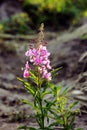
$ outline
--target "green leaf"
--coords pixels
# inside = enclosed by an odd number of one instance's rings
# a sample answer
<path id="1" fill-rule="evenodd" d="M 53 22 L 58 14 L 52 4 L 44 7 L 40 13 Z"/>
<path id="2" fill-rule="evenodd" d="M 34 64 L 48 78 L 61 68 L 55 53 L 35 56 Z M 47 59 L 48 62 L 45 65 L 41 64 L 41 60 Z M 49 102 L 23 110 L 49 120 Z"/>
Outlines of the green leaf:
<path id="1" fill-rule="evenodd" d="M 64 97 L 67 93 L 68 95 L 69 87 L 68 85 L 67 87 L 63 88 L 65 90 L 63 90 L 61 95 L 64 95 Z"/>
<path id="2" fill-rule="evenodd" d="M 50 83 L 48 84 L 49 86 L 49 88 L 51 88 L 53 95 L 55 91 L 55 87 L 54 84 Z"/>
<path id="3" fill-rule="evenodd" d="M 28 105 L 32 107 L 33 108 L 34 107 L 33 103 L 30 102 L 30 101 L 23 99 L 20 100 L 23 102 L 23 103 Z"/>
<path id="4" fill-rule="evenodd" d="M 38 130 L 38 129 L 31 127 L 29 127 L 29 130 Z"/>
<path id="5" fill-rule="evenodd" d="M 80 102 L 76 101 L 72 103 L 70 103 L 69 108 L 71 109 L 79 103 Z"/>
<path id="6" fill-rule="evenodd" d="M 59 96 L 62 86 L 60 85 L 57 86 L 51 85 L 52 92 L 54 96 L 54 97 L 59 98 Z"/>
<path id="7" fill-rule="evenodd" d="M 49 86 L 49 81 L 44 81 L 46 82 L 43 82 L 42 86 L 43 90 L 41 91 L 45 92 L 47 88 L 51 88 Z"/>
<path id="8" fill-rule="evenodd" d="M 18 130 L 22 129 L 23 130 L 39 130 L 37 129 L 32 127 L 24 126 L 20 126 L 19 125 Z"/>
<path id="9" fill-rule="evenodd" d="M 33 95 L 35 94 L 35 90 L 33 86 L 31 86 L 31 84 L 27 82 L 20 78 L 16 78 L 23 83 L 25 87 L 28 91 L 30 93 Z"/>
<path id="10" fill-rule="evenodd" d="M 70 115 L 71 119 L 69 124 L 70 124 L 72 127 L 75 120 L 76 114 L 76 113 L 73 113 Z"/>
<path id="11" fill-rule="evenodd" d="M 60 68 L 53 69 L 51 72 L 52 76 L 55 77 L 56 76 L 58 72 L 62 67 L 58 67 Z"/>
<path id="12" fill-rule="evenodd" d="M 44 96 L 45 96 L 52 93 L 50 92 L 52 91 L 46 91 L 41 93 L 41 97 L 43 100 Z"/>
<path id="13" fill-rule="evenodd" d="M 58 97 L 60 93 L 62 87 L 63 86 L 59 85 L 57 86 L 56 87 L 56 96 Z"/>
<path id="14" fill-rule="evenodd" d="M 26 104 L 30 106 L 31 106 L 31 108 L 37 112 L 39 112 L 39 109 L 35 106 L 34 105 L 34 104 L 27 100 L 23 99 L 21 101 Z"/>
<path id="15" fill-rule="evenodd" d="M 56 101 L 55 100 L 51 101 L 44 100 L 46 104 L 46 108 L 51 108 L 49 107 L 54 106 Z"/>
<path id="16" fill-rule="evenodd" d="M 54 130 L 50 128 L 50 126 L 46 127 L 45 126 L 44 130 Z M 41 130 L 42 130 L 42 129 L 41 128 Z"/>
<path id="17" fill-rule="evenodd" d="M 18 77 L 17 78 L 20 82 L 24 82 L 22 81 L 24 80 Z"/>
<path id="18" fill-rule="evenodd" d="M 82 128 L 78 128 L 75 130 L 84 130 Z"/>
<path id="19" fill-rule="evenodd" d="M 35 84 L 38 84 L 37 76 L 35 76 L 35 74 L 30 71 L 31 72 L 29 72 L 31 76 L 29 78 L 33 80 Z"/>
<path id="20" fill-rule="evenodd" d="M 20 129 L 25 130 L 29 130 L 29 127 L 27 126 L 20 126 L 19 125 L 18 130 L 22 130 Z"/>

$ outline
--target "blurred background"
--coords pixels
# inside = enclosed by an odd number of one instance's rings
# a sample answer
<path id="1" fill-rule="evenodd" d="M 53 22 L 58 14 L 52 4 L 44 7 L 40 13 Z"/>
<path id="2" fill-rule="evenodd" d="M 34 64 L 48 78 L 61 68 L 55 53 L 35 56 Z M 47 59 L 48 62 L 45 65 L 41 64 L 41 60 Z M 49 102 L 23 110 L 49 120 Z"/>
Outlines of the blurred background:
<path id="1" fill-rule="evenodd" d="M 56 79 L 52 80 L 56 84 L 61 83 L 65 86 L 69 85 L 72 90 L 79 90 L 77 94 L 73 93 L 75 98 L 81 101 L 82 104 L 79 107 L 81 111 L 81 115 L 77 117 L 75 125 L 80 127 L 84 130 L 87 130 L 87 73 L 87 0 L 0 0 L 0 125 L 0 130 L 16 130 L 19 124 L 28 124 L 32 125 L 32 121 L 36 125 L 32 118 L 26 119 L 26 113 L 32 115 L 32 110 L 25 105 L 20 103 L 18 100 L 22 98 L 26 99 L 27 98 L 32 101 L 32 96 L 28 95 L 25 89 L 21 83 L 17 79 L 17 77 L 23 77 L 23 70 L 26 59 L 25 56 L 25 52 L 29 46 L 29 44 L 33 44 L 38 36 L 39 28 L 41 23 L 44 23 L 45 27 L 45 39 L 48 43 L 47 45 L 48 49 L 51 53 L 50 59 L 52 67 L 55 68 L 62 67 L 56 76 Z M 81 95 L 78 93 L 82 92 Z"/>
<path id="2" fill-rule="evenodd" d="M 17 34 L 17 33 L 22 34 L 27 34 L 32 30 L 38 29 L 38 28 L 42 22 L 45 24 L 46 29 L 48 28 L 52 30 L 56 31 L 69 28 L 71 26 L 78 26 L 82 24 L 87 21 L 86 17 L 87 15 L 87 0 L 49 0 L 13 0 L 15 1 L 9 0 L 0 0 L 0 32 L 6 33 Z"/>

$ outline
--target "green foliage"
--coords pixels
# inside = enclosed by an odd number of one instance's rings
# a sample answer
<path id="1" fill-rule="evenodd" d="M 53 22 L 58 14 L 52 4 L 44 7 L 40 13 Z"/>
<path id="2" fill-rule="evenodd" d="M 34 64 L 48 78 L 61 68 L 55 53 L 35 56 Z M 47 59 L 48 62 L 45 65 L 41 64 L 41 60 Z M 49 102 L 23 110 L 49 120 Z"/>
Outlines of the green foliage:
<path id="1" fill-rule="evenodd" d="M 79 17 L 81 16 L 83 11 L 86 10 L 87 0 L 76 0 L 78 1 L 72 0 L 24 0 L 23 5 L 23 6 L 28 13 L 30 14 L 30 17 L 32 20 L 34 26 L 34 24 L 38 26 L 41 22 L 43 22 L 48 25 L 52 25 L 57 29 L 58 27 L 56 26 L 61 25 L 63 26 L 64 25 L 69 26 L 70 23 L 73 23 L 74 19 L 78 20 L 78 16 Z"/>
<path id="2" fill-rule="evenodd" d="M 0 21 L 0 32 L 9 33 L 11 33 L 16 34 L 14 33 L 18 34 L 16 33 L 20 34 L 24 34 L 28 33 L 30 29 L 28 25 L 30 23 L 30 19 L 28 15 L 25 13 L 19 13 L 21 14 L 17 14 L 10 17 L 11 18 L 5 21 Z"/>
<path id="3" fill-rule="evenodd" d="M 87 40 L 87 34 L 84 35 L 79 39 L 83 40 Z"/>
<path id="4" fill-rule="evenodd" d="M 74 130 L 74 125 L 73 127 L 75 119 L 75 118 L 77 114 L 79 111 L 73 108 L 78 104 L 77 100 L 76 102 L 69 103 L 69 98 L 67 94 L 69 94 L 68 89 L 70 88 L 66 87 L 61 93 L 62 87 L 62 85 L 57 85 L 59 86 L 52 86 L 51 89 L 52 87 L 52 92 L 54 96 L 55 104 L 54 102 L 53 108 L 51 108 L 50 112 L 52 112 L 50 113 L 54 115 L 53 116 L 54 122 L 50 125 L 54 125 L 54 124 L 56 125 L 63 126 L 63 130 Z"/>
<path id="5" fill-rule="evenodd" d="M 79 103 L 77 102 L 78 101 L 69 103 L 69 87 L 62 88 L 62 84 L 60 84 L 56 86 L 53 84 L 47 81 L 45 81 L 44 85 L 41 81 L 41 86 L 36 87 L 38 86 L 37 85 L 38 80 L 34 74 L 32 74 L 30 78 L 31 80 L 33 79 L 35 80 L 33 80 L 36 85 L 37 86 L 32 86 L 29 82 L 22 80 L 24 79 L 18 78 L 19 81 L 21 81 L 29 93 L 30 94 L 33 96 L 34 103 L 33 103 L 28 100 L 26 100 L 22 99 L 21 101 L 26 104 L 30 106 L 34 112 L 34 117 L 35 117 L 39 127 L 37 128 L 33 128 L 25 126 L 20 126 L 19 129 L 30 130 L 51 130 L 56 127 L 54 126 L 56 125 L 60 126 L 64 129 L 62 130 L 74 130 L 74 124 L 75 118 L 77 114 L 79 111 L 73 108 Z M 44 123 L 45 119 L 48 123 L 48 126 L 44 126 Z M 49 121 L 51 119 L 53 120 L 50 124 Z M 56 72 L 55 69 L 54 72 Z M 44 87 L 41 87 L 42 86 Z"/>
<path id="6" fill-rule="evenodd" d="M 53 27 L 55 29 L 60 29 L 64 27 L 68 27 L 72 24 L 77 24 L 82 16 L 83 16 L 87 17 L 87 9 L 86 4 L 87 6 L 87 0 L 54 0 L 21 0 L 23 1 L 22 4 L 23 10 L 28 13 L 23 13 L 17 14 L 13 16 L 9 19 L 5 21 L 1 21 L 0 19 L 0 32 L 18 34 L 28 34 L 31 29 L 35 29 L 39 27 L 40 23 L 45 23 L 45 25 Z"/>
<path id="7" fill-rule="evenodd" d="M 35 69 L 33 68 L 34 71 L 30 70 L 28 70 L 29 74 L 26 78 L 28 78 L 28 83 L 27 81 L 20 78 L 17 79 L 21 82 L 22 82 L 26 89 L 28 93 L 32 95 L 33 99 L 33 103 L 28 100 L 26 100 L 22 99 L 22 102 L 30 106 L 34 112 L 34 113 L 33 117 L 35 118 L 38 125 L 37 128 L 32 127 L 28 126 L 20 126 L 19 129 L 26 130 L 51 130 L 55 129 L 55 125 L 61 126 L 62 128 L 62 130 L 74 130 L 74 124 L 75 118 L 78 112 L 78 110 L 74 109 L 78 102 L 73 102 L 69 103 L 69 87 L 67 87 L 63 88 L 61 84 L 55 85 L 49 80 L 40 76 L 40 72 L 38 68 L 41 66 L 36 64 Z M 37 42 L 38 48 L 41 43 L 43 37 L 41 37 L 43 33 L 43 24 L 41 24 L 40 30 L 38 44 Z M 58 69 L 54 70 L 52 70 L 52 75 L 56 75 L 53 73 L 57 73 Z M 43 67 L 46 67 L 44 65 L 43 63 Z M 38 52 L 37 55 L 40 55 Z M 28 67 L 30 66 L 25 66 Z"/>
<path id="8" fill-rule="evenodd" d="M 37 122 L 39 126 L 39 128 L 37 128 L 38 130 L 46 130 L 44 129 L 48 130 L 52 130 L 51 129 L 49 126 L 45 127 L 44 124 L 45 118 L 49 123 L 49 109 L 51 109 L 51 107 L 53 104 L 50 100 L 50 105 L 48 105 L 48 102 L 46 102 L 45 96 L 49 95 L 51 92 L 50 90 L 47 90 L 48 87 L 46 83 L 44 88 L 40 90 L 40 88 L 31 86 L 30 83 L 23 80 L 19 78 L 17 79 L 20 80 L 24 85 L 28 92 L 33 96 L 34 102 L 35 103 L 31 103 L 30 101 L 22 99 L 22 102 L 30 106 L 32 106 L 30 107 L 34 110 L 35 114 L 34 112 L 34 117 L 35 117 Z M 31 130 L 35 129 L 36 130 L 37 129 L 36 128 L 34 128 L 22 126 L 23 127 L 19 127 L 19 129 L 20 129 L 29 130 L 27 129 Z M 30 76 L 32 77 L 31 79 L 34 77 Z M 38 78 L 37 81 L 38 83 Z"/>
<path id="9" fill-rule="evenodd" d="M 60 126 L 64 129 L 61 130 L 74 130 L 74 124 L 75 118 L 77 114 L 79 111 L 73 108 L 79 103 L 77 102 L 78 101 L 69 103 L 69 87 L 65 87 L 64 90 L 61 84 L 60 84 L 57 86 L 49 82 L 45 82 L 44 86 L 41 90 L 37 87 L 30 86 L 30 83 L 27 82 L 19 78 L 18 78 L 24 85 L 28 92 L 33 96 L 34 102 L 35 103 L 32 103 L 28 100 L 26 100 L 22 99 L 22 102 L 28 105 L 33 109 L 35 113 L 34 114 L 36 115 L 34 115 L 39 126 L 39 128 L 33 128 L 26 126 L 20 126 L 19 129 L 29 130 L 51 130 L 56 127 L 54 126 L 56 125 Z M 43 128 L 43 124 L 45 120 L 48 122 L 48 126 L 45 126 L 44 129 Z M 49 120 L 51 119 L 53 120 L 49 125 Z M 48 99 L 47 101 L 47 97 L 49 97 Z"/>
<path id="10" fill-rule="evenodd" d="M 5 21 L 1 21 L 0 19 L 0 32 L 10 33 L 17 34 L 28 34 L 29 31 L 31 31 L 31 28 L 34 29 L 38 28 L 41 22 L 45 23 L 45 25 L 52 27 L 55 29 L 60 29 L 64 27 L 68 27 L 72 24 L 77 24 L 82 16 L 86 16 L 87 18 L 87 10 L 86 6 L 87 4 L 87 0 L 54 0 L 21 0 L 23 1 L 22 4 L 23 10 L 28 13 L 23 13 L 17 14 L 13 16 L 9 19 Z"/>

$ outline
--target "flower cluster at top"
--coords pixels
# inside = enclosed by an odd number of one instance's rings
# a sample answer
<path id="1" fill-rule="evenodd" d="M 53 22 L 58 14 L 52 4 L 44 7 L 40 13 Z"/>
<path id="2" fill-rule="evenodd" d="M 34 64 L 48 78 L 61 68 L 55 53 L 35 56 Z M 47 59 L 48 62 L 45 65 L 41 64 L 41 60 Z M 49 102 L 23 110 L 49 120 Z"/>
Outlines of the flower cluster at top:
<path id="1" fill-rule="evenodd" d="M 51 80 L 51 73 L 48 71 L 51 69 L 50 62 L 49 58 L 50 54 L 47 49 L 45 44 L 44 46 L 41 42 L 35 49 L 35 47 L 33 48 L 29 48 L 29 49 L 25 54 L 25 56 L 29 58 L 29 62 L 30 62 L 37 67 L 39 72 L 42 77 L 43 78 L 49 80 Z M 28 78 L 30 76 L 29 71 L 30 71 L 30 67 L 28 61 L 27 61 L 25 65 L 24 75 L 23 73 L 24 78 Z"/>

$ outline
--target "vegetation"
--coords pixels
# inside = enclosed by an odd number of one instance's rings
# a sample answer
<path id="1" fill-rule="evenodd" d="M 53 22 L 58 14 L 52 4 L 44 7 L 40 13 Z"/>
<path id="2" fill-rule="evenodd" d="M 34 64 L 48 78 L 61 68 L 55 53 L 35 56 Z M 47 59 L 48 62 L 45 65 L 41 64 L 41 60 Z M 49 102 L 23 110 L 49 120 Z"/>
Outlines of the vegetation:
<path id="1" fill-rule="evenodd" d="M 80 17 L 82 18 L 83 16 L 87 17 L 87 11 L 86 7 L 87 3 L 87 0 L 76 0 L 78 1 L 72 0 L 23 0 L 20 2 L 22 7 L 24 11 L 24 13 L 17 14 L 12 16 L 8 19 L 5 21 L 0 20 L 0 32 L 15 34 L 27 34 L 33 29 L 38 29 L 39 25 L 43 22 L 45 25 L 46 26 L 51 27 L 53 29 L 58 30 L 63 28 L 67 28 L 71 25 L 75 25 L 75 24 L 79 23 Z"/>
<path id="2" fill-rule="evenodd" d="M 68 27 L 71 23 L 74 24 L 79 20 L 80 16 L 81 16 L 85 13 L 82 12 L 86 11 L 87 0 L 76 0 L 78 1 L 72 0 L 44 0 L 24 0 L 23 2 L 23 6 L 24 8 L 29 14 L 32 20 L 33 24 L 37 25 L 37 26 L 42 22 L 46 23 L 45 24 L 50 26 L 51 24 L 54 28 L 55 26 L 55 29 L 59 29 L 59 26 L 57 25 L 66 26 Z"/>
<path id="3" fill-rule="evenodd" d="M 1 20 L 0 23 L 0 32 L 6 33 L 17 34 L 28 34 L 29 30 L 30 32 L 30 27 L 28 26 L 30 22 L 30 18 L 28 17 L 27 13 L 21 13 L 19 14 L 18 14 L 11 16 L 8 20 L 4 21 Z"/>
<path id="4" fill-rule="evenodd" d="M 32 109 L 34 113 L 33 116 L 36 121 L 38 126 L 37 127 L 27 126 L 21 126 L 17 129 L 28 130 L 54 130 L 56 125 L 62 130 L 82 130 L 80 129 L 76 129 L 74 128 L 74 124 L 75 118 L 78 112 L 76 108 L 73 107 L 79 102 L 73 102 L 69 103 L 68 97 L 69 99 L 69 94 L 68 87 L 62 88 L 62 85 L 58 84 L 59 85 L 54 85 L 51 81 L 53 76 L 55 76 L 58 69 L 54 70 L 52 68 L 50 65 L 49 55 L 51 54 L 47 50 L 44 39 L 43 27 L 43 23 L 41 26 L 38 40 L 34 47 L 31 45 L 28 49 L 25 54 L 28 59 L 28 60 L 25 65 L 23 76 L 25 79 L 18 78 L 20 82 L 22 82 L 25 87 L 26 88 L 28 93 L 32 95 L 33 99 L 33 103 L 32 101 L 22 99 L 22 102 L 30 106 Z M 32 63 L 34 67 L 33 68 L 33 69 L 31 68 L 29 63 Z"/>

